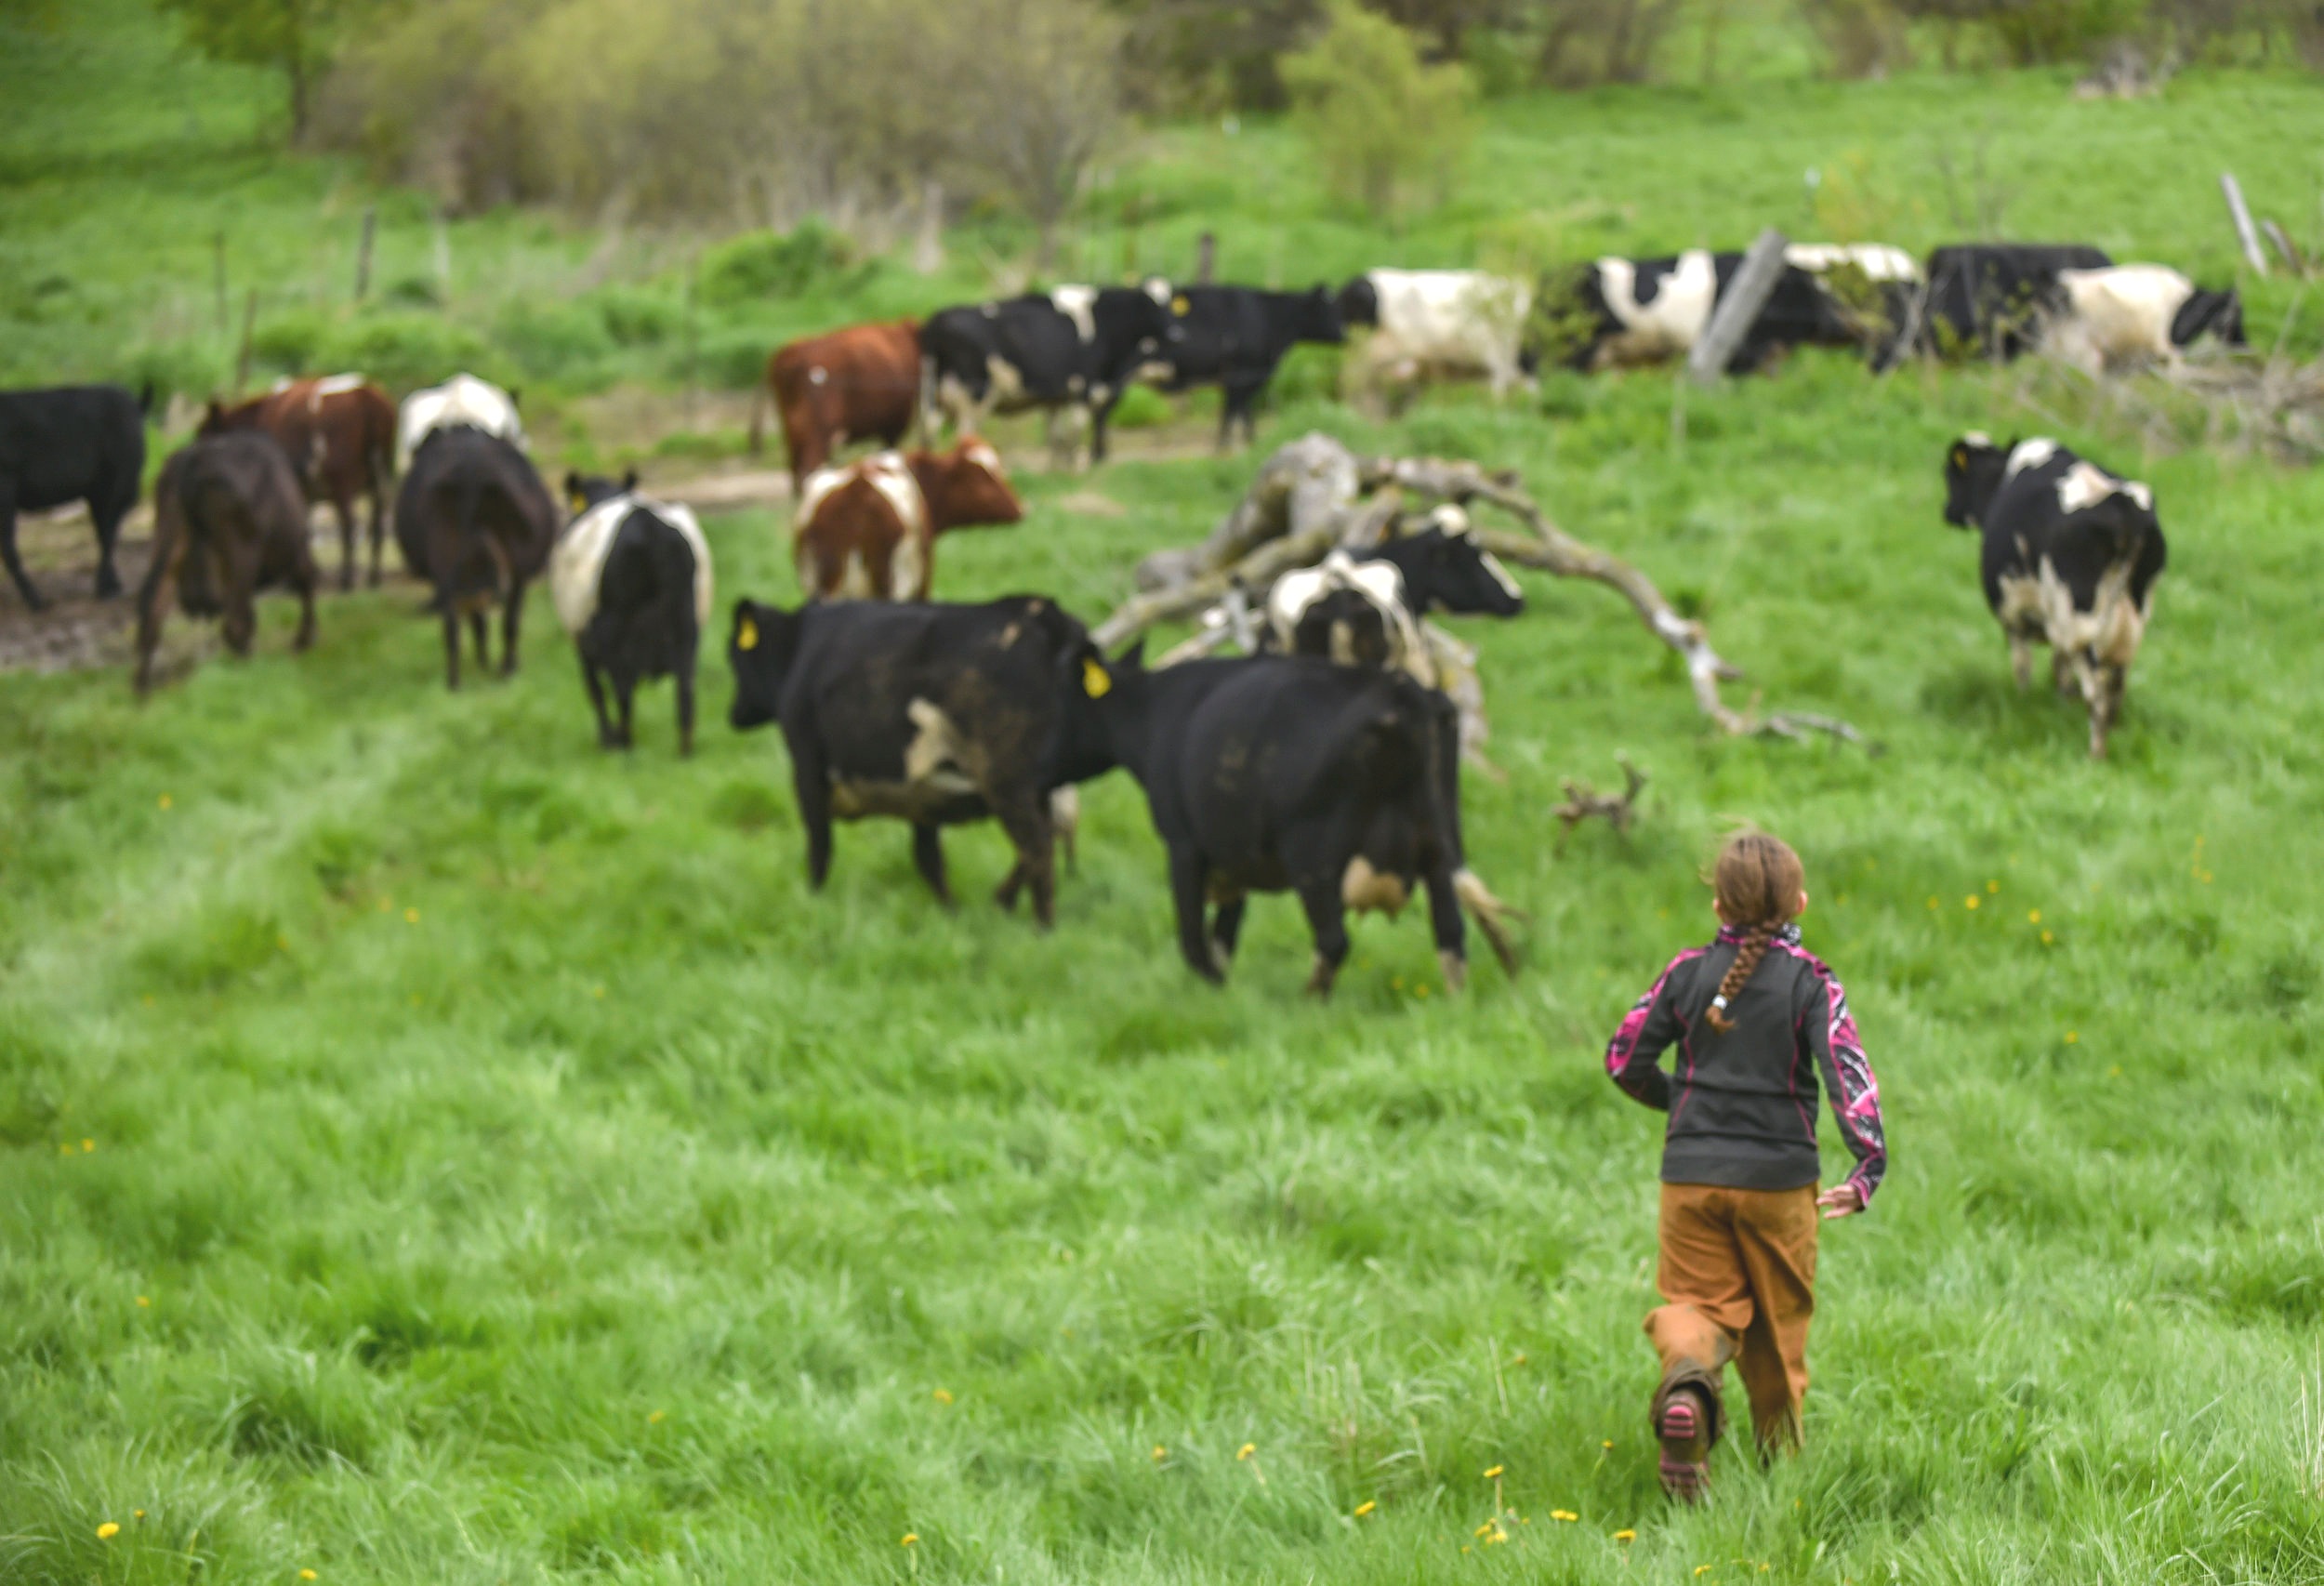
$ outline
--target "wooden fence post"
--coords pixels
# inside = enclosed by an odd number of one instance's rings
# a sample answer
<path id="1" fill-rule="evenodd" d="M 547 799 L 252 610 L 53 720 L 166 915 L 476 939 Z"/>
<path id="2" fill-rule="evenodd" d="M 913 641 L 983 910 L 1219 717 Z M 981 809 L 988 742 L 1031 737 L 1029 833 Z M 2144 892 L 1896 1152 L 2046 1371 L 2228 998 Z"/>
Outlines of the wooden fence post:
<path id="1" fill-rule="evenodd" d="M 214 294 L 218 334 L 222 337 L 230 333 L 231 327 L 226 258 L 226 235 L 222 230 L 214 233 Z"/>
<path id="2" fill-rule="evenodd" d="M 2221 188 L 2237 231 L 2243 254 L 2256 274 L 2264 278 L 2269 274 L 2268 268 L 2251 217 L 2238 181 L 2231 172 L 2223 171 L 2220 178 Z"/>
<path id="3" fill-rule="evenodd" d="M 1714 385 L 1741 344 L 1782 276 L 1788 242 L 1781 231 L 1768 227 L 1751 245 L 1723 296 L 1719 297 L 1708 326 L 1690 352 L 1687 367 L 1697 384 Z"/>
<path id="4" fill-rule="evenodd" d="M 1216 238 L 1213 232 L 1207 231 L 1199 235 L 1195 278 L 1196 284 L 1208 284 L 1214 280 L 1216 247 Z"/>
<path id="5" fill-rule="evenodd" d="M 258 297 L 257 290 L 254 287 L 246 295 L 233 387 L 235 396 L 238 400 L 247 388 L 253 354 L 253 341 Z"/>

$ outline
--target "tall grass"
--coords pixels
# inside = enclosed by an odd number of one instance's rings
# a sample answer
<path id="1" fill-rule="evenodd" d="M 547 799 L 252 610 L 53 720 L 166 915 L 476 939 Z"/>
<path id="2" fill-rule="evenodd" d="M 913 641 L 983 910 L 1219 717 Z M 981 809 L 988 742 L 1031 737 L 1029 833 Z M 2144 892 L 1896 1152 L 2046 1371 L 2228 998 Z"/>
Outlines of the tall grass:
<path id="1" fill-rule="evenodd" d="M 1301 1001 L 1305 932 L 1287 901 L 1257 903 L 1233 985 L 1196 985 L 1175 961 L 1159 848 L 1128 781 L 1098 783 L 1052 936 L 976 901 L 938 913 L 890 824 L 843 829 L 829 890 L 808 894 L 780 745 L 717 727 L 680 763 L 666 689 L 647 694 L 634 756 L 599 753 L 569 650 L 536 596 L 522 675 L 448 695 L 405 592 L 332 600 L 305 658 L 271 606 L 252 662 L 212 661 L 139 707 L 121 672 L 0 677 L 0 1567 L 9 1582 L 909 1581 L 2276 1582 L 2324 1579 L 2317 900 L 2309 871 L 2324 727 L 2312 614 L 2315 479 L 2199 453 L 2143 459 L 2100 431 L 2067 436 L 2155 484 L 2173 553 L 2112 761 L 2088 763 L 2076 707 L 2013 690 L 1965 538 L 1937 524 L 1941 449 L 1961 428 L 2033 428 L 2003 379 L 1918 371 L 1875 385 L 1843 359 L 1807 355 L 1776 378 L 1684 399 L 1663 378 L 1552 379 L 1536 405 L 1444 395 L 1381 427 L 1299 397 L 1269 427 L 1518 468 L 1565 524 L 1636 560 L 1712 629 L 1770 702 L 1853 719 L 1885 752 L 1710 735 L 1672 665 L 1608 591 L 1529 576 L 1526 616 L 1476 628 L 1506 785 L 1470 781 L 1466 819 L 1479 871 L 1533 916 L 1524 976 L 1446 997 L 1420 926 L 1367 921 L 1332 1002 Z M 1811 868 L 1810 943 L 1845 977 L 1885 1088 L 1896 1164 L 1877 1208 L 1826 1239 L 1805 1456 L 1765 1474 L 1731 1447 L 1705 1510 L 1664 1506 L 1644 1421 L 1657 1130 L 1598 1071 L 1604 1036 L 1662 958 L 1710 929 L 1695 866 L 1735 818 L 1790 835 Z M 1511 111 L 1490 135 L 1512 209 L 1627 190 L 1639 239 L 1689 242 L 1771 201 L 1826 126 L 1910 171 L 1941 96 L 1916 83 L 1738 100 L 1610 95 Z M 1200 535 L 1248 479 L 1243 459 L 1116 463 L 1088 480 L 1032 478 L 1023 526 L 947 542 L 942 594 L 1045 588 L 1090 617 L 1124 594 L 1137 556 Z M 2301 155 L 2259 153 L 2290 90 L 2248 78 L 2120 115 L 2120 158 L 2069 182 L 2069 149 L 2027 164 L 2028 215 L 2109 243 L 2214 264 L 2192 127 L 2287 183 Z M 1459 226 L 1399 241 L 1311 209 L 1274 132 L 1234 148 L 1192 131 L 1158 139 L 1154 187 L 1285 213 L 1286 269 L 1458 245 Z M 1559 778 L 1610 780 L 1620 750 L 1654 775 L 1637 831 L 1553 839 Z M 711 520 L 721 593 L 792 599 L 778 522 L 748 512 Z M 964 898 L 1000 879 L 1006 845 L 981 829 L 951 839 Z M 2027 107 L 2011 146 L 2039 152 L 2049 92 L 2015 79 L 1979 91 Z M 1516 1515 L 1489 1542 L 1494 1465 Z"/>

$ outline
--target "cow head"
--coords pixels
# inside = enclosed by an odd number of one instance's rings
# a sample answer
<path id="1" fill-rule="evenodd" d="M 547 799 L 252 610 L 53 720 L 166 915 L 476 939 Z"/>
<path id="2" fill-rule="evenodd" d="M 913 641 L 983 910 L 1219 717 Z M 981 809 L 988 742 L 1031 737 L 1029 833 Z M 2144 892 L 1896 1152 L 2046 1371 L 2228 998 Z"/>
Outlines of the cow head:
<path id="1" fill-rule="evenodd" d="M 2173 347 L 2185 348 L 2207 333 L 2215 336 L 2223 345 L 2237 347 L 2247 346 L 2239 295 L 2233 287 L 2224 291 L 2212 291 L 2197 288 L 2175 313 L 2169 334 Z"/>
<path id="2" fill-rule="evenodd" d="M 729 721 L 737 731 L 753 729 L 776 720 L 789 667 L 796 654 L 804 615 L 741 599 L 734 605 L 727 654 L 735 686 Z"/>
<path id="3" fill-rule="evenodd" d="M 1985 433 L 1974 430 L 1957 440 L 1948 453 L 1945 470 L 1948 493 L 1943 520 L 1952 526 L 1967 529 L 1980 527 L 1988 506 L 2003 482 L 2010 448 L 1996 446 Z"/>
<path id="4" fill-rule="evenodd" d="M 1142 363 L 1167 356 L 1169 348 L 1185 340 L 1185 328 L 1173 310 L 1174 298 L 1169 282 L 1151 277 L 1140 288 L 1110 287 L 1100 289 L 1090 309 L 1099 341 L 1119 368 L 1133 368 Z"/>
<path id="5" fill-rule="evenodd" d="M 1142 639 L 1112 662 L 1087 635 L 1060 649 L 1053 683 L 1059 709 L 1045 780 L 1050 787 L 1080 783 L 1138 758 L 1134 747 L 1146 686 Z"/>
<path id="6" fill-rule="evenodd" d="M 1340 289 L 1335 303 L 1338 316 L 1343 326 L 1364 325 L 1376 327 L 1380 322 L 1380 308 L 1377 288 L 1368 276 L 1361 275 L 1353 279 Z"/>
<path id="7" fill-rule="evenodd" d="M 981 438 L 970 435 L 946 453 L 915 452 L 907 460 L 928 504 L 931 531 L 940 533 L 959 527 L 1014 524 L 1023 518 L 1023 504 L 1011 487 L 997 451 Z"/>
<path id="8" fill-rule="evenodd" d="M 568 508 L 576 518 L 607 500 L 633 493 L 639 482 L 639 475 L 631 469 L 619 482 L 604 476 L 588 476 L 570 471 L 564 481 Z"/>
<path id="9" fill-rule="evenodd" d="M 1382 558 L 1394 562 L 1404 578 L 1407 599 L 1416 615 L 1436 610 L 1454 615 L 1487 615 L 1504 618 L 1518 615 L 1524 611 L 1524 592 L 1499 561 L 1478 542 L 1464 510 L 1449 504 L 1431 513 L 1428 529 L 1382 548 Z"/>

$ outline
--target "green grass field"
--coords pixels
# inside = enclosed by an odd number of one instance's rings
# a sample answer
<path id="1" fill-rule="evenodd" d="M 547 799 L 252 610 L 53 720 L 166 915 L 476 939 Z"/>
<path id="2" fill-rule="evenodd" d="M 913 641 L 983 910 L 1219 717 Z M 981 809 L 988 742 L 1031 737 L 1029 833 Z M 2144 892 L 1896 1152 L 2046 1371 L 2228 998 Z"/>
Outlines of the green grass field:
<path id="1" fill-rule="evenodd" d="M 1477 627 L 1505 784 L 1467 783 L 1472 857 L 1499 893 L 1534 913 L 1517 982 L 1481 962 L 1465 998 L 1446 996 L 1421 923 L 1367 921 L 1332 1002 L 1301 1000 L 1308 939 L 1288 899 L 1258 903 L 1229 988 L 1197 985 L 1175 959 L 1160 850 L 1129 781 L 1097 783 L 1052 936 L 981 901 L 1008 862 L 989 827 L 953 837 L 959 914 L 935 910 L 892 824 L 843 828 L 830 889 L 809 895 L 780 742 L 727 731 L 723 666 L 708 658 L 700 754 L 678 762 L 667 688 L 646 695 L 633 757 L 599 754 L 570 650 L 536 593 L 523 673 L 451 696 L 409 590 L 327 600 L 313 653 L 287 655 L 292 607 L 271 604 L 254 661 L 213 660 L 139 707 L 121 671 L 0 678 L 0 1567 L 9 1583 L 942 1582 L 2286 1582 L 2324 1580 L 2324 1111 L 2314 1038 L 2320 974 L 2317 479 L 2202 451 L 2146 457 L 2100 425 L 2065 437 L 2156 485 L 2173 558 L 2110 762 L 2088 762 L 2079 706 L 2014 693 L 1965 537 L 1941 528 L 1938 463 L 1955 431 L 2040 424 L 2015 376 L 1912 371 L 1880 384 L 1822 355 L 1674 407 L 1667 378 L 1552 379 L 1531 404 L 1448 394 L 1372 425 L 1305 387 L 1261 430 L 1515 466 L 1566 528 L 1635 560 L 1711 629 L 1770 705 L 1846 716 L 1886 750 L 1717 737 L 1617 596 L 1530 575 L 1524 619 Z M 1469 258 L 1548 215 L 1572 247 L 1736 239 L 1764 218 L 1801 224 L 1801 169 L 1858 156 L 1908 245 L 1946 233 L 1930 162 L 1987 129 L 2019 234 L 2073 234 L 2222 276 L 2231 260 L 2212 180 L 2233 163 L 2263 208 L 2313 214 L 2317 88 L 2293 78 L 2188 76 L 2158 104 L 2073 104 L 2049 76 L 1633 92 L 1501 104 L 1461 205 L 1400 239 L 1330 213 L 1281 131 L 1160 133 L 1124 168 L 1176 198 L 1138 245 L 1178 249 L 1209 213 L 1282 219 L 1224 235 L 1230 275 Z M 1805 1457 L 1763 1474 L 1730 1445 L 1705 1510 L 1666 1508 L 1644 1421 L 1658 1123 L 1604 1079 L 1603 1041 L 1667 956 L 1710 929 L 1697 866 L 1738 818 L 1791 836 L 1810 866 L 1809 943 L 1846 979 L 1887 1099 L 1895 1168 L 1873 1214 L 1828 1231 Z M 230 152 L 248 103 L 210 75 L 180 224 L 130 228 L 176 106 L 45 93 L 5 131 L 12 178 L 88 139 L 112 152 L 0 190 L 0 274 L 103 262 L 106 302 L 30 346 L 89 373 L 148 335 L 135 305 L 205 263 L 225 215 L 296 251 L 315 205 L 360 196 L 330 164 Z M 941 594 L 1049 589 L 1092 621 L 1124 594 L 1137 556 L 1204 534 L 1256 465 L 1252 456 L 1028 479 L 1025 524 L 943 544 Z M 1614 782 L 1622 751 L 1654 776 L 1637 831 L 1554 840 L 1559 779 Z M 711 519 L 721 596 L 795 597 L 776 519 Z M 459 228 L 463 256 L 570 260 L 588 241 L 514 215 Z M 932 289 L 885 265 L 848 300 L 771 306 L 768 324 Z M 131 50 L 130 6 L 105 0 L 75 49 Z M 2272 334 L 2296 291 L 2262 287 L 2254 332 Z"/>

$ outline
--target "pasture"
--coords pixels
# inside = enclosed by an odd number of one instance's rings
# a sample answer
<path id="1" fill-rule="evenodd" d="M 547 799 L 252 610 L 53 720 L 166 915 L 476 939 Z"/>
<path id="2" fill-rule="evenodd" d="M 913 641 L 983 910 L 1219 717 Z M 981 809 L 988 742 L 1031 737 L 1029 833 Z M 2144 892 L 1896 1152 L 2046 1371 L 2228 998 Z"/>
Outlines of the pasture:
<path id="1" fill-rule="evenodd" d="M 270 600 L 251 662 L 213 656 L 139 706 L 122 667 L 0 683 L 0 1577 L 30 1582 L 1042 1581 L 2263 1582 L 2324 1580 L 2324 1100 L 2312 1032 L 2324 992 L 2314 834 L 2323 809 L 2314 475 L 2195 449 L 2144 458 L 2102 412 L 2011 374 L 1910 369 L 1877 386 L 1842 357 L 1803 354 L 1776 377 L 1675 399 L 1667 377 L 1565 377 L 1502 407 L 1457 391 L 1371 421 L 1297 379 L 1248 455 L 1210 459 L 1197 422 L 1083 478 L 1043 474 L 1011 430 L 1026 522 L 945 540 L 940 596 L 1047 590 L 1093 622 L 1124 595 L 1137 557 L 1207 533 L 1273 444 L 1320 427 L 1363 448 L 1513 466 L 1565 528 L 1639 563 L 1750 674 L 1729 696 L 1848 718 L 1883 750 L 1714 735 L 1671 660 L 1610 590 L 1526 575 L 1527 615 L 1459 630 L 1480 648 L 1503 783 L 1464 779 L 1472 862 L 1531 921 L 1514 984 L 1480 954 L 1466 995 L 1447 997 L 1420 922 L 1367 920 L 1330 1003 L 1301 999 L 1309 938 L 1289 899 L 1258 899 L 1228 987 L 1197 985 L 1176 958 L 1160 849 L 1127 777 L 1095 783 L 1053 935 L 989 905 L 1008 849 L 989 826 L 951 838 L 957 915 L 934 909 L 891 823 L 842 827 L 829 889 L 809 894 L 780 741 L 729 732 L 723 656 L 706 646 L 699 752 L 680 762 L 667 684 L 641 695 L 634 755 L 598 752 L 573 656 L 536 587 L 522 674 L 447 695 L 415 585 L 324 601 L 314 651 L 289 656 L 290 603 Z M 1908 246 L 1947 227 L 1918 182 L 1948 139 L 1979 128 L 2014 184 L 2008 223 L 2224 276 L 2232 248 L 2210 183 L 2225 163 L 2280 207 L 2313 198 L 2312 84 L 2197 74 L 2153 105 L 2072 105 L 2054 76 L 1612 93 L 1498 105 L 1468 198 L 1413 237 L 1327 215 L 1277 128 L 1157 134 L 1136 167 L 1186 200 L 1146 237 L 1190 240 L 1206 213 L 1277 214 L 1285 279 L 1368 263 L 1463 261 L 1547 213 L 1573 249 L 1735 239 L 1800 208 L 1800 167 L 1860 152 Z M 1870 1215 L 1827 1230 L 1805 1456 L 1763 1475 L 1731 1441 L 1708 1507 L 1666 1505 L 1644 1419 L 1658 1122 L 1605 1081 L 1604 1041 L 1667 956 L 1711 929 L 1697 866 L 1737 818 L 1791 837 L 1809 866 L 1808 944 L 1845 979 L 1885 1096 L 1894 1169 Z M 2087 761 L 2080 707 L 2013 686 L 1966 536 L 1938 522 L 1944 445 L 1964 428 L 2056 432 L 2155 488 L 2172 555 L 2109 761 Z M 252 156 L 143 252 L 118 224 L 137 187 L 96 150 L 4 196 L 7 258 L 113 258 L 119 301 L 43 342 L 69 374 L 113 373 L 152 284 L 206 269 L 206 230 L 237 203 L 288 242 L 337 178 L 321 162 Z M 709 516 L 720 599 L 795 599 L 781 518 Z M 1555 839 L 1560 779 L 1618 784 L 1618 751 L 1652 774 L 1637 830 Z M 854 297 L 771 309 L 827 323 L 933 286 L 883 265 Z M 2280 282 L 2252 295 L 2263 345 L 2299 295 Z M 1267 271 L 1221 219 L 1226 275 Z"/>

